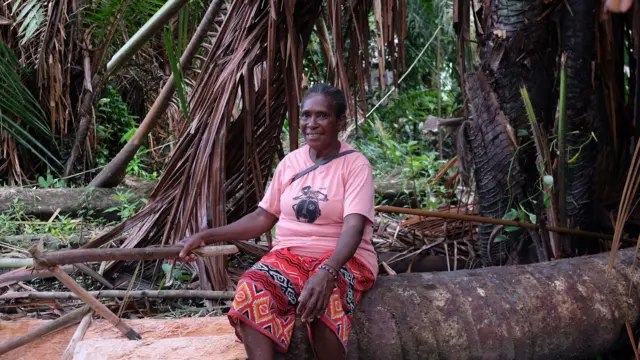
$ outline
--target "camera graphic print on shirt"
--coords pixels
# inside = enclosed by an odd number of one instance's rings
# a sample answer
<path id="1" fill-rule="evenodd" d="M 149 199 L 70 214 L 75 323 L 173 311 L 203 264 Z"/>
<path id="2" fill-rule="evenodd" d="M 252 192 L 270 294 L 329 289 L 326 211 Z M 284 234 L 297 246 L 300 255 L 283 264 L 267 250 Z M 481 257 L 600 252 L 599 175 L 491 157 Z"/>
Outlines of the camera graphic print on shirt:
<path id="1" fill-rule="evenodd" d="M 317 190 L 313 190 L 310 186 L 304 186 L 301 190 L 301 194 L 297 196 L 292 200 L 299 201 L 293 205 L 294 212 L 298 221 L 304 222 L 312 224 L 321 216 L 320 202 L 327 202 L 328 198 L 327 195 Z"/>

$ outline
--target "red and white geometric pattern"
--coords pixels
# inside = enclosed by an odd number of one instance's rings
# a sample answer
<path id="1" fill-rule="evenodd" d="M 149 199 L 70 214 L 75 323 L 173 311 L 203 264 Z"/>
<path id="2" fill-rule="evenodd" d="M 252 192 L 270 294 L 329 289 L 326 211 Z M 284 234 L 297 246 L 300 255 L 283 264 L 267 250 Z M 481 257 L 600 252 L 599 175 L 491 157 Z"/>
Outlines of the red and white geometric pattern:
<path id="1" fill-rule="evenodd" d="M 330 254 L 317 258 L 307 257 L 294 254 L 285 249 L 270 252 L 249 270 L 244 273 L 239 282 L 231 309 L 228 314 L 231 324 L 235 327 L 242 321 L 267 336 L 275 342 L 277 352 L 287 352 L 295 323 L 295 309 L 298 297 L 305 283 L 317 270 Z M 346 348 L 351 328 L 353 311 L 365 291 L 373 287 L 374 277 L 370 270 L 354 256 L 340 271 L 337 283 L 330 297 L 327 308 L 321 319 L 336 335 Z"/>

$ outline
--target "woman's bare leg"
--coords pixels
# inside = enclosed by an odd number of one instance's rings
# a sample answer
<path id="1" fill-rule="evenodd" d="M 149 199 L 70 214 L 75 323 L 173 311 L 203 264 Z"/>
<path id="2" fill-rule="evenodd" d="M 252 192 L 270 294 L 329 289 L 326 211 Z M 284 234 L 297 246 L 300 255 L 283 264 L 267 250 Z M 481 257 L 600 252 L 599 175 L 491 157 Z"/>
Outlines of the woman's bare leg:
<path id="1" fill-rule="evenodd" d="M 240 320 L 240 331 L 242 335 L 242 340 L 244 344 L 247 354 L 249 360 L 273 360 L 275 355 L 275 347 L 273 341 L 266 336 Z"/>
<path id="2" fill-rule="evenodd" d="M 313 344 L 318 360 L 343 360 L 346 356 L 344 348 L 342 344 L 334 332 L 321 320 L 317 319 L 311 324 L 311 328 Z"/>

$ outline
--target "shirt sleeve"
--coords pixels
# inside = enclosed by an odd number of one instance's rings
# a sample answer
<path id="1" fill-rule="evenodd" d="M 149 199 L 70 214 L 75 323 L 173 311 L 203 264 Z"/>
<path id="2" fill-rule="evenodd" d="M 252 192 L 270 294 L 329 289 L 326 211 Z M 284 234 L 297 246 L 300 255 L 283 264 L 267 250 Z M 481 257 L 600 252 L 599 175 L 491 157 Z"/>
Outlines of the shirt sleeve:
<path id="1" fill-rule="evenodd" d="M 285 168 L 284 161 L 281 161 L 277 166 L 273 177 L 271 182 L 267 189 L 263 198 L 259 205 L 262 208 L 266 211 L 276 216 L 276 217 L 280 217 L 281 212 L 280 205 L 280 200 L 283 188 L 283 184 L 284 172 Z"/>
<path id="2" fill-rule="evenodd" d="M 353 167 L 349 172 L 345 186 L 344 210 L 343 217 L 352 214 L 360 214 L 366 217 L 372 224 L 374 221 L 374 186 L 372 170 L 370 164 L 361 164 Z"/>

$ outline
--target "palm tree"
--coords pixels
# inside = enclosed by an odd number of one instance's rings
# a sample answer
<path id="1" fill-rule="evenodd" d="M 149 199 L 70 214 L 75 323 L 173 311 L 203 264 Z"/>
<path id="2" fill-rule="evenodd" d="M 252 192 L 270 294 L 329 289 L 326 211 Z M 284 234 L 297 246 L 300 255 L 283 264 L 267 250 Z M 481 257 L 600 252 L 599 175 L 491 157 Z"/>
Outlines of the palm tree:
<path id="1" fill-rule="evenodd" d="M 471 118 L 461 128 L 458 146 L 462 164 L 474 176 L 481 215 L 500 218 L 507 217 L 590 230 L 611 230 L 612 224 L 607 224 L 607 200 L 619 198 L 630 155 L 630 145 L 638 142 L 636 130 L 637 82 L 637 14 L 640 9 L 637 2 L 627 14 L 611 13 L 604 8 L 604 1 L 588 0 L 553 1 L 460 1 L 454 11 L 461 49 L 460 65 L 466 100 Z M 503 263 L 521 246 L 520 259 L 533 243 L 532 258 L 538 261 L 579 253 L 599 251 L 598 245 L 577 239 L 561 238 L 546 232 L 526 232 L 485 224 L 480 226 L 481 256 L 486 265 Z M 477 46 L 478 60 L 476 65 L 470 55 L 470 45 Z"/>

